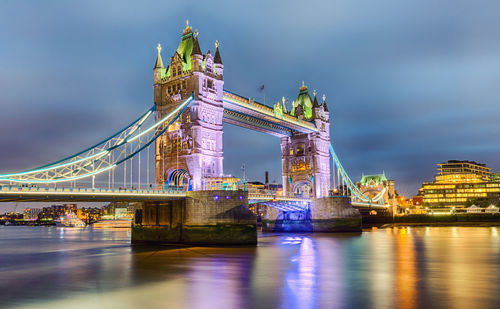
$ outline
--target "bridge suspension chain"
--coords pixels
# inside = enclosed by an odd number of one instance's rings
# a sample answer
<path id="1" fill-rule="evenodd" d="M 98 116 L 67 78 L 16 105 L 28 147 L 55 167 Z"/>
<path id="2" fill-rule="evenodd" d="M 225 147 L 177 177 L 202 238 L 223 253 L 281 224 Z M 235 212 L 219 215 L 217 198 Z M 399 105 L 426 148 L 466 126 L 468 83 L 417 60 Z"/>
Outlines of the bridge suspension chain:
<path id="1" fill-rule="evenodd" d="M 0 174 L 0 182 L 10 182 L 31 184 L 67 182 L 94 176 L 113 169 L 118 165 L 131 159 L 150 145 L 167 130 L 170 125 L 175 122 L 193 99 L 193 94 L 164 117 L 151 125 L 143 129 L 147 120 L 154 121 L 154 115 L 155 107 L 150 108 L 147 112 L 126 127 L 110 137 L 91 147 L 76 154 L 49 164 L 33 169 L 21 172 L 5 174 Z"/>
<path id="2" fill-rule="evenodd" d="M 346 185 L 353 195 L 353 197 L 359 199 L 360 201 L 372 203 L 377 202 L 384 196 L 386 190 L 385 188 L 374 197 L 370 198 L 363 194 L 359 189 L 352 181 L 345 170 L 340 161 L 333 148 L 332 144 L 330 144 L 330 154 L 332 157 L 334 164 L 337 168 L 337 173 L 340 174 L 342 183 Z M 337 184 L 340 185 L 340 179 Z"/>

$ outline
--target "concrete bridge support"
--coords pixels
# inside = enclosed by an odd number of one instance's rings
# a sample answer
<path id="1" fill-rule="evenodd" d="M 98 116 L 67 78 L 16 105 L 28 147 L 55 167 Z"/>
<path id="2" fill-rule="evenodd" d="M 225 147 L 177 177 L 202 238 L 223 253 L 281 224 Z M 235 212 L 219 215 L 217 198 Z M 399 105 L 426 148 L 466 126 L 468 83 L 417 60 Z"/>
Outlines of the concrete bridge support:
<path id="1" fill-rule="evenodd" d="M 262 219 L 262 230 L 268 232 L 360 232 L 362 222 L 360 212 L 351 206 L 350 197 L 326 197 L 313 199 L 309 210 L 302 213 L 281 211 L 272 207 L 262 206 L 265 210 Z"/>
<path id="2" fill-rule="evenodd" d="M 312 202 L 311 211 L 312 224 L 314 232 L 361 232 L 362 220 L 360 212 L 351 206 L 351 198 L 340 196 L 338 197 L 327 197 L 314 199 Z"/>
<path id="3" fill-rule="evenodd" d="M 186 199 L 164 202 L 145 202 L 136 209 L 136 218 L 132 228 L 132 244 L 145 243 L 207 245 L 255 245 L 257 241 L 256 217 L 248 208 L 248 199 L 247 192 L 241 191 L 188 191 Z"/>

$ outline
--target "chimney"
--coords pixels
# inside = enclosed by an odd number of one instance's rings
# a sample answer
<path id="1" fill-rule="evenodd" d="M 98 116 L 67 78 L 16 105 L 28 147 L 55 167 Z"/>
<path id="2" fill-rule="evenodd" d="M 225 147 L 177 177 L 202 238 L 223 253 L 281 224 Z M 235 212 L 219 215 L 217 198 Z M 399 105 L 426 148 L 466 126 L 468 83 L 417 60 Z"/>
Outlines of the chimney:
<path id="1" fill-rule="evenodd" d="M 268 186 L 269 184 L 269 172 L 267 171 L 265 171 L 265 185 Z"/>

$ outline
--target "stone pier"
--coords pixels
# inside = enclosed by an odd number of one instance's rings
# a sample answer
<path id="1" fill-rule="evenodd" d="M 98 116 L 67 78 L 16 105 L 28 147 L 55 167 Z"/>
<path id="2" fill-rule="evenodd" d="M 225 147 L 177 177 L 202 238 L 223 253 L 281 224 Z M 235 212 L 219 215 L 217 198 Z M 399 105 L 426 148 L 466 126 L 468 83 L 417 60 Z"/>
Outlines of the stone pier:
<path id="1" fill-rule="evenodd" d="M 351 206 L 351 201 L 349 197 L 327 197 L 321 198 L 313 199 L 309 210 L 302 212 L 291 212 L 281 211 L 271 207 L 263 206 L 265 210 L 262 219 L 262 230 L 268 232 L 360 232 L 362 221 L 359 211 Z"/>
<path id="2" fill-rule="evenodd" d="M 351 198 L 349 197 L 337 196 L 339 197 L 328 197 L 313 199 L 311 207 L 311 217 L 313 229 L 314 232 L 361 232 L 362 220 L 360 212 L 351 206 Z"/>
<path id="3" fill-rule="evenodd" d="M 248 196 L 246 191 L 194 191 L 187 193 L 187 197 L 182 200 L 176 200 L 165 202 L 145 202 L 136 208 L 136 218 L 132 228 L 132 244 L 145 243 L 179 244 L 202 245 L 255 245 L 257 241 L 256 217 L 248 208 Z"/>

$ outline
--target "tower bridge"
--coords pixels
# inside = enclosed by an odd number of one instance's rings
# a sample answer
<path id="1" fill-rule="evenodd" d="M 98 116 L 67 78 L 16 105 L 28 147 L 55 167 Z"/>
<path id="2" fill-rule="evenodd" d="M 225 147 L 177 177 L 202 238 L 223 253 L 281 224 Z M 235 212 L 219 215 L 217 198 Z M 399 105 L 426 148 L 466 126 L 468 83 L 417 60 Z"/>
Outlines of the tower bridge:
<path id="1" fill-rule="evenodd" d="M 255 218 L 246 207 L 254 202 L 268 209 L 264 220 L 271 229 L 278 218 L 287 218 L 292 213 L 308 213 L 298 217 L 309 219 L 312 231 L 360 230 L 360 213 L 352 207 L 383 207 L 380 196 L 365 196 L 351 180 L 334 151 L 330 138 L 330 116 L 325 96 L 318 100 L 315 90 L 312 97 L 303 81 L 296 99 L 289 107 L 284 99 L 270 107 L 224 88 L 224 68 L 218 42 L 215 45 L 215 53 L 201 51 L 197 33 L 188 24 L 183 31 L 179 45 L 165 67 L 159 44 L 153 72 L 154 105 L 122 130 L 85 150 L 56 162 L 26 171 L 0 174 L 0 201 L 57 201 L 63 199 L 75 201 L 140 201 L 133 230 L 133 241 L 147 241 L 201 243 L 252 243 L 256 241 Z M 283 197 L 240 191 L 206 190 L 227 177 L 223 171 L 223 122 L 279 137 L 281 150 Z M 155 188 L 148 186 L 150 169 L 149 162 L 153 155 L 154 161 Z M 91 188 L 78 188 L 77 182 L 86 179 L 91 181 Z M 115 172 L 123 167 L 123 181 L 119 180 Z M 96 177 L 101 182 L 101 188 L 96 187 Z M 146 171 L 146 183 L 141 179 Z"/>

